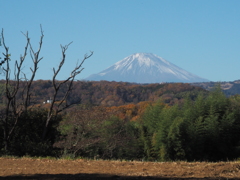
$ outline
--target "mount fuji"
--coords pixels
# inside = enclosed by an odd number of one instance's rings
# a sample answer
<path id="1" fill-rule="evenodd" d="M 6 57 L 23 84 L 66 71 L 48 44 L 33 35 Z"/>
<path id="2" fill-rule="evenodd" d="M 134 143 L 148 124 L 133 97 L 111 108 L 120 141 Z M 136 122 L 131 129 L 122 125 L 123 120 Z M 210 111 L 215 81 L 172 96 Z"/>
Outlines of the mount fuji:
<path id="1" fill-rule="evenodd" d="M 101 81 L 99 80 L 114 81 L 131 82 L 138 83 L 151 83 L 174 82 L 181 82 L 185 83 L 198 82 L 207 82 L 208 80 L 197 76 L 184 70 L 177 66 L 154 54 L 148 53 L 136 53 L 129 56 L 119 61 L 113 65 L 106 69 L 96 74 L 91 75 L 84 80 L 91 81 Z"/>

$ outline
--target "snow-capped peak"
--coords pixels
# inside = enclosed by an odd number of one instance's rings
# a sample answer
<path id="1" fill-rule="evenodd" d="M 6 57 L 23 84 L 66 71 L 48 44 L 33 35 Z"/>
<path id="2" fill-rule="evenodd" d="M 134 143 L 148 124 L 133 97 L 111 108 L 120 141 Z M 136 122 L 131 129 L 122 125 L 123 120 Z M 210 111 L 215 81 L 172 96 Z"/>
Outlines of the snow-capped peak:
<path id="1" fill-rule="evenodd" d="M 169 82 L 203 82 L 208 80 L 203 79 L 186 71 L 167 61 L 161 57 L 151 53 L 136 53 L 129 56 L 119 61 L 105 70 L 95 75 L 90 76 L 85 80 L 100 80 L 117 81 L 121 81 L 141 83 L 146 83 Z"/>

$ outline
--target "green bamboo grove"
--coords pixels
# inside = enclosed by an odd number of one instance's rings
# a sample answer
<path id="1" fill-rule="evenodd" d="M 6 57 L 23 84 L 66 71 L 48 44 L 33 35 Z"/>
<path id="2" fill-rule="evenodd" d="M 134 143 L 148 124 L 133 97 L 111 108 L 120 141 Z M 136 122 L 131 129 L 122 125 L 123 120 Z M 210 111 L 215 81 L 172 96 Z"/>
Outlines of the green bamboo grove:
<path id="1" fill-rule="evenodd" d="M 141 137 L 144 143 L 144 149 L 148 159 L 153 160 L 153 159 L 163 161 L 176 160 L 199 161 L 216 161 L 233 159 L 239 157 L 240 151 L 240 123 L 239 98 L 235 97 L 228 98 L 221 92 L 220 88 L 217 88 L 206 96 L 200 93 L 194 102 L 187 97 L 182 105 L 175 105 L 170 107 L 161 105 L 160 103 L 154 106 L 149 107 L 142 118 Z"/>

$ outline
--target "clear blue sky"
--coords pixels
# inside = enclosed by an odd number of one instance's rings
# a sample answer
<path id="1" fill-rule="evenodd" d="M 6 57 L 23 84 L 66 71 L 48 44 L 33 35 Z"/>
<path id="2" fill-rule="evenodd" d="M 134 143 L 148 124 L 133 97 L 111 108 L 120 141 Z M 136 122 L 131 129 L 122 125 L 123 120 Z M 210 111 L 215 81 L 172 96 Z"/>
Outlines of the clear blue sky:
<path id="1" fill-rule="evenodd" d="M 63 70 L 57 79 L 64 79 L 70 74 L 70 70 L 75 67 L 77 60 L 81 60 L 85 54 L 91 50 L 95 52 L 91 58 L 87 60 L 83 66 L 86 69 L 76 78 L 81 79 L 105 69 L 120 60 L 134 53 L 141 52 L 153 53 L 198 76 L 214 81 L 232 81 L 240 79 L 240 0 L 40 0 L 0 0 L 0 28 L 4 28 L 5 39 L 12 55 L 12 59 L 17 59 L 23 51 L 25 43 L 25 37 L 20 33 L 28 31 L 34 47 L 37 48 L 40 35 L 40 25 L 41 23 L 44 31 L 44 39 L 42 53 L 43 59 L 40 63 L 40 67 L 36 79 L 51 79 L 53 73 L 51 68 L 57 66 L 61 57 L 60 44 L 64 45 L 74 41 L 67 52 L 67 61 Z M 29 57 L 23 69 L 27 72 L 32 62 Z M 0 53 L 4 50 L 0 46 Z"/>

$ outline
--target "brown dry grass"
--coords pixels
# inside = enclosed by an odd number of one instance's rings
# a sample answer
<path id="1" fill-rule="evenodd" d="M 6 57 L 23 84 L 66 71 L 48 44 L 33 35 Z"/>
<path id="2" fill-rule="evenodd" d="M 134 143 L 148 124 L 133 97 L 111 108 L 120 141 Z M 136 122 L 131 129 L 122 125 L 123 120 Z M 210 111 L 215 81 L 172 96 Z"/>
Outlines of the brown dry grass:
<path id="1" fill-rule="evenodd" d="M 47 179 L 51 180 L 62 179 L 240 179 L 240 162 L 219 162 L 215 163 L 205 162 L 195 162 L 191 163 L 185 162 L 140 162 L 134 161 L 130 162 L 94 160 L 86 160 L 82 159 L 78 160 L 51 160 L 47 159 L 15 158 L 0 158 L 0 179 Z"/>

